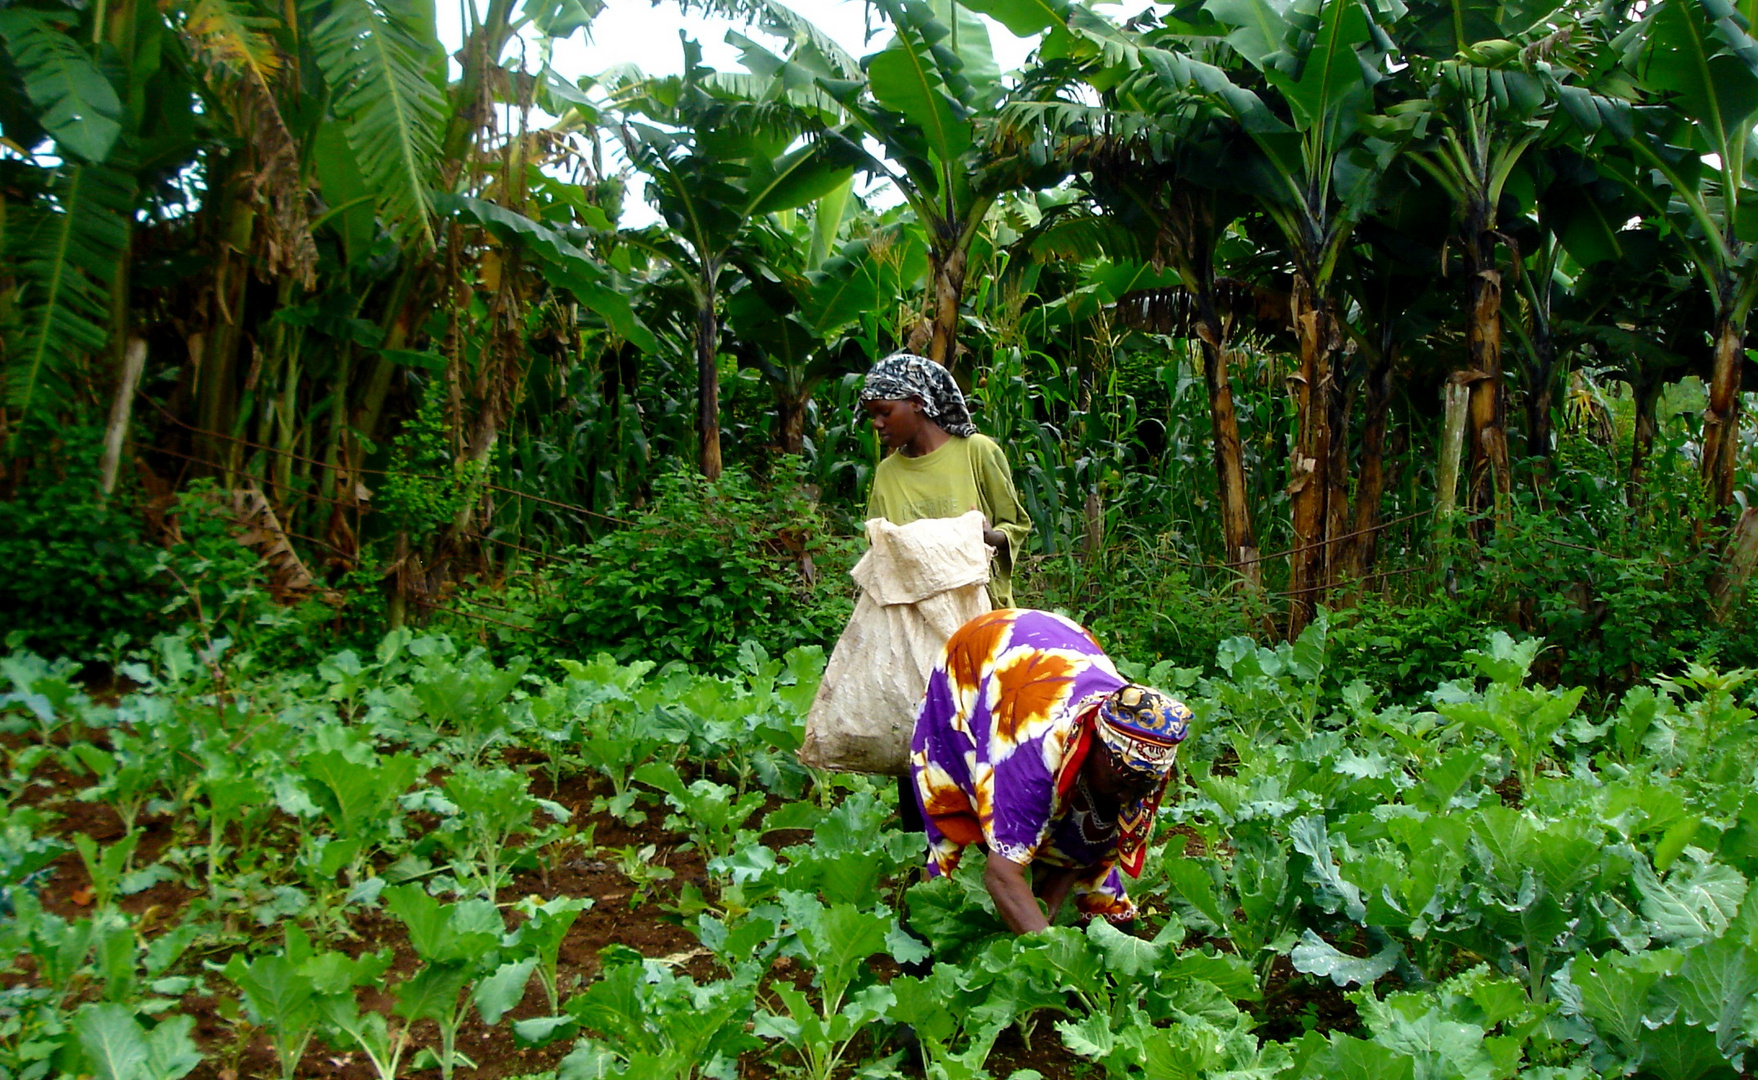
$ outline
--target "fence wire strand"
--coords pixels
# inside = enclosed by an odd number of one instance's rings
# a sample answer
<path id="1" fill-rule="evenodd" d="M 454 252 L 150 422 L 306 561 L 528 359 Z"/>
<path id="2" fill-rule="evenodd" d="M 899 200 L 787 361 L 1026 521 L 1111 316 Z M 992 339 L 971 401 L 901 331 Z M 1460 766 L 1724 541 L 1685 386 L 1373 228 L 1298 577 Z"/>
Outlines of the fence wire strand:
<path id="1" fill-rule="evenodd" d="M 463 534 L 464 539 L 499 545 L 539 559 L 551 559 L 557 556 L 485 533 L 468 532 Z M 344 509 L 360 509 L 358 504 L 346 502 L 312 491 L 276 484 L 271 485 L 296 499 L 312 499 Z M 166 455 L 209 468 L 223 471 L 226 466 L 201 457 L 161 447 L 154 447 L 152 452 Z M 351 554 L 325 541 L 296 532 L 282 525 L 279 530 L 283 534 L 321 546 L 346 559 L 356 559 L 359 553 Z"/>
<path id="2" fill-rule="evenodd" d="M 355 472 L 365 475 L 388 476 L 395 475 L 438 482 L 450 482 L 452 478 L 436 475 L 413 473 L 401 473 L 363 466 L 350 467 L 324 462 L 276 447 L 265 445 L 237 436 L 197 427 L 171 414 L 142 390 L 137 395 L 145 400 L 166 420 L 191 433 L 282 456 L 323 469 L 339 472 Z M 491 482 L 485 482 L 482 486 L 486 489 L 626 526 L 632 523 L 624 519 L 585 507 L 522 491 Z M 221 470 L 228 467 L 214 462 L 201 462 Z M 152 451 L 169 453 L 179 457 L 175 452 L 154 447 Z"/>

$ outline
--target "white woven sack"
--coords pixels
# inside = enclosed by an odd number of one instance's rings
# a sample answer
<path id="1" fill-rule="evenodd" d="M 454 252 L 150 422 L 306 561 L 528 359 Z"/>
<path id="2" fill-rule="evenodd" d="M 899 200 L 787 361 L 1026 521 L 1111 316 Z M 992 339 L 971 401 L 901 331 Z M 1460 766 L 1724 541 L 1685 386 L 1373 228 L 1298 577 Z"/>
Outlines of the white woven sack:
<path id="1" fill-rule="evenodd" d="M 983 541 L 983 516 L 974 510 L 958 518 L 924 519 L 900 527 L 880 518 L 865 523 L 870 547 L 850 575 L 863 589 L 852 618 L 834 648 L 807 719 L 804 741 L 798 756 L 808 766 L 838 771 L 907 775 L 909 743 L 928 676 L 952 633 L 968 620 L 992 609 L 987 592 L 990 550 Z"/>

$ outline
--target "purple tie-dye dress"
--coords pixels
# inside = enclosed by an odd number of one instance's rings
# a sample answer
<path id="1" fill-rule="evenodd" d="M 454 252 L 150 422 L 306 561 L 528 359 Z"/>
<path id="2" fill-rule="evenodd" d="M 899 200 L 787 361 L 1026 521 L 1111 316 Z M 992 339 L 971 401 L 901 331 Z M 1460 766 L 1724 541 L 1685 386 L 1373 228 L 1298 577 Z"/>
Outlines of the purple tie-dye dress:
<path id="1" fill-rule="evenodd" d="M 928 838 L 928 870 L 931 875 L 951 874 L 966 847 L 976 843 L 1017 863 L 1081 869 L 1071 893 L 1080 914 L 1125 922 L 1136 915 L 1117 870 L 1120 826 L 1084 811 L 1086 800 L 1077 797 L 1076 779 L 1090 740 L 1092 710 L 1106 697 L 1126 684 L 1088 631 L 1066 618 L 1042 611 L 1004 608 L 973 619 L 953 635 L 930 677 L 912 739 L 911 771 Z M 1132 836 L 1136 847 L 1146 836 Z M 1138 856 L 1129 869 L 1139 871 Z"/>

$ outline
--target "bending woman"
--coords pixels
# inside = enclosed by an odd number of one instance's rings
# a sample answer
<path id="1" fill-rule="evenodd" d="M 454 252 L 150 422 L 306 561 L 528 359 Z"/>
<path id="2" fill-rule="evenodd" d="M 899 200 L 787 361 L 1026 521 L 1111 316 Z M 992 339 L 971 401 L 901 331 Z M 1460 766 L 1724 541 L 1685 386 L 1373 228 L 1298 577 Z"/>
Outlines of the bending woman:
<path id="1" fill-rule="evenodd" d="M 975 508 L 986 518 L 984 540 L 996 552 L 988 591 L 995 607 L 1011 607 L 1013 562 L 1031 530 L 1031 523 L 1019 501 L 1005 453 L 994 440 L 976 431 L 964 398 L 947 369 L 927 358 L 902 352 L 878 361 L 870 370 L 859 399 L 883 445 L 894 451 L 882 460 L 875 471 L 866 515 L 900 525 L 926 518 L 956 518 Z"/>
<path id="2" fill-rule="evenodd" d="M 1018 934 L 1047 927 L 1071 896 L 1081 916 L 1128 922 L 1137 914 L 1118 871 L 1139 876 L 1153 819 L 1192 714 L 1183 703 L 1123 679 L 1087 630 L 1061 615 L 1013 608 L 978 616 L 955 632 L 929 681 L 912 740 L 911 767 L 914 791 L 925 817 L 929 876 L 950 875 L 968 846 L 980 845 L 986 852 L 985 884 L 1003 921 Z"/>

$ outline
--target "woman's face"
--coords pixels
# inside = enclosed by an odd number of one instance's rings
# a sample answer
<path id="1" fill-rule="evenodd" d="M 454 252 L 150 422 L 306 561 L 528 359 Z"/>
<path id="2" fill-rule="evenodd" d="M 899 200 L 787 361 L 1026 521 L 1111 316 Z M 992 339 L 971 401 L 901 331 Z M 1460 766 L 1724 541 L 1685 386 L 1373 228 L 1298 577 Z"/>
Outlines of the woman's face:
<path id="1" fill-rule="evenodd" d="M 1102 744 L 1097 744 L 1088 756 L 1084 767 L 1088 772 L 1088 782 L 1097 793 L 1127 803 L 1147 798 L 1163 784 L 1164 780 L 1130 768 L 1117 758 L 1114 752 Z"/>
<path id="2" fill-rule="evenodd" d="M 910 444 L 917 436 L 924 425 L 932 422 L 925 415 L 920 404 L 912 399 L 880 399 L 867 401 L 865 407 L 877 435 L 886 447 L 894 449 Z"/>

